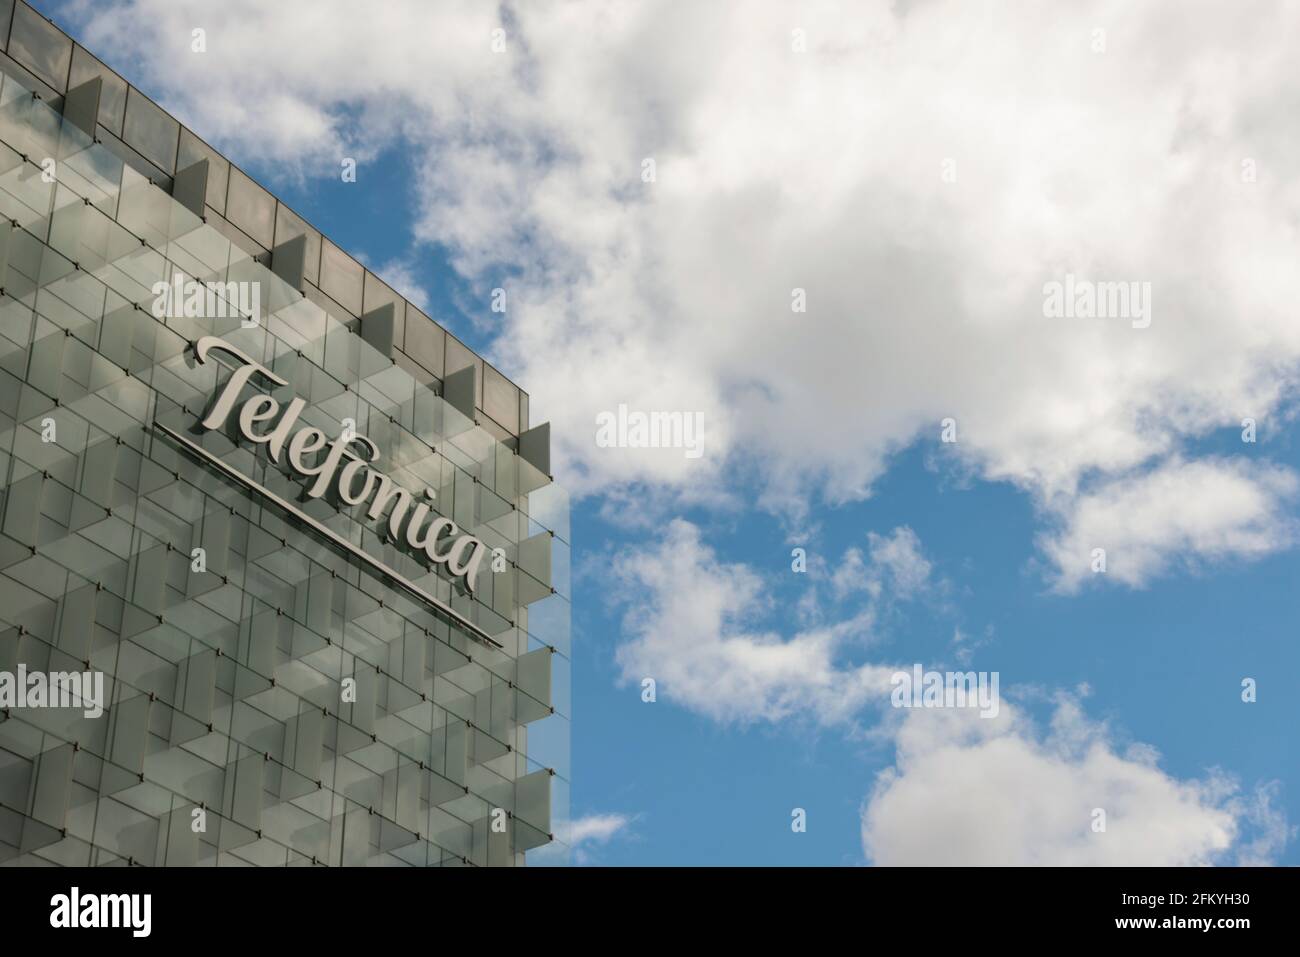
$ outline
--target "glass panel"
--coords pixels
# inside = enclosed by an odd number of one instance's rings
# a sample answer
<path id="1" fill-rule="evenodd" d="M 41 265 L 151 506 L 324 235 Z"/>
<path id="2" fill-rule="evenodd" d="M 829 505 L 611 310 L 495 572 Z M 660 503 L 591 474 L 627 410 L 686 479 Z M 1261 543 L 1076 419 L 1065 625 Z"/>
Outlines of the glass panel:
<path id="1" fill-rule="evenodd" d="M 231 167 L 228 161 L 186 128 L 182 127 L 180 133 L 177 166 L 178 172 L 204 159 L 208 160 L 208 177 L 205 202 L 223 216 L 226 211 L 226 198 L 228 181 Z"/>
<path id="2" fill-rule="evenodd" d="M 320 289 L 354 315 L 360 315 L 362 311 L 364 278 L 364 270 L 360 265 L 327 240 L 323 240 L 320 267 Z"/>
<path id="3" fill-rule="evenodd" d="M 28 790 L 38 754 L 76 739 L 93 798 L 69 800 L 67 834 L 52 829 L 29 862 L 110 861 L 279 864 L 290 862 L 512 863 L 545 847 L 539 822 L 518 822 L 503 845 L 486 826 L 492 809 L 520 804 L 519 776 L 552 765 L 551 814 L 559 820 L 568 765 L 568 603 L 547 582 L 568 588 L 568 559 L 548 533 L 567 539 L 567 502 L 545 476 L 527 472 L 517 456 L 188 211 L 6 80 L 0 96 L 0 201 L 23 215 L 10 237 L 0 364 L 0 398 L 15 427 L 0 527 L 0 634 L 27 629 L 0 651 L 33 667 L 87 659 L 105 675 L 111 707 L 100 720 L 75 712 L 28 712 L 0 724 L 0 747 L 25 759 L 0 769 L 0 791 Z M 303 398 L 300 422 L 337 437 L 348 420 L 381 451 L 377 466 L 405 490 L 430 490 L 430 515 L 445 515 L 504 555 L 505 568 L 481 573 L 473 594 L 393 540 L 386 517 L 329 496 L 304 497 L 305 479 L 236 432 L 203 431 L 195 424 L 239 361 L 196 361 L 188 343 L 217 334 L 286 380 L 249 382 L 240 397 Z M 498 649 L 396 587 L 296 517 L 183 449 L 153 427 L 164 425 L 496 636 Z M 57 182 L 33 193 L 38 167 L 15 154 L 16 142 L 72 144 Z M 209 832 L 186 839 L 173 821 L 201 802 L 209 809 Z M 212 281 L 195 311 L 167 292 L 177 280 Z M 47 417 L 58 425 L 59 442 L 40 440 Z M 530 782 L 522 793 L 533 808 L 542 803 Z M 530 588 L 538 598 L 526 611 L 520 604 Z"/>
<path id="4" fill-rule="evenodd" d="M 128 85 L 125 80 L 106 67 L 79 45 L 73 50 L 69 83 L 69 89 L 74 88 L 95 77 L 100 77 L 102 81 L 98 121 L 115 134 L 122 135 Z"/>
<path id="5" fill-rule="evenodd" d="M 179 124 L 156 105 L 136 89 L 131 88 L 127 95 L 123 133 L 123 140 L 168 175 L 174 173 L 178 146 Z"/>
<path id="6" fill-rule="evenodd" d="M 229 189 L 225 214 L 227 219 L 263 246 L 269 249 L 274 243 L 275 211 L 276 204 L 273 197 L 238 169 L 231 166 L 229 173 Z"/>
<path id="7" fill-rule="evenodd" d="M 15 10 L 8 48 L 9 55 L 60 92 L 65 91 L 72 54 L 72 41 L 57 28 L 25 3 L 18 3 Z"/>

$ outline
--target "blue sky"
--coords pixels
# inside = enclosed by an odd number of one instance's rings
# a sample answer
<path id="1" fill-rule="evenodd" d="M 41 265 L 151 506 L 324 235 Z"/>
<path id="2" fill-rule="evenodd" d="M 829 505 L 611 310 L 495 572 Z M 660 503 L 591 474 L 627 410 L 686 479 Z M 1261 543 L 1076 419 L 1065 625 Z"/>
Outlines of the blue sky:
<path id="1" fill-rule="evenodd" d="M 1089 683 L 1088 712 L 1112 722 L 1118 739 L 1155 743 L 1168 773 L 1194 779 L 1216 764 L 1250 784 L 1279 779 L 1288 815 L 1295 819 L 1300 708 L 1288 685 L 1300 662 L 1291 630 L 1299 600 L 1293 584 L 1300 569 L 1294 553 L 1211 575 L 1188 576 L 1145 591 L 1108 591 L 1076 597 L 1050 596 L 1028 570 L 1032 523 L 1023 499 L 1006 487 L 945 488 L 941 477 L 924 467 L 919 449 L 903 454 L 870 504 L 818 512 L 826 530 L 819 547 L 834 555 L 869 531 L 906 523 L 918 532 L 937 568 L 953 584 L 955 612 L 937 612 L 923 602 L 893 628 L 885 646 L 903 660 L 952 661 L 948 648 L 954 626 L 977 635 L 992 627 L 993 637 L 973 655 L 969 668 L 1001 671 L 1003 682 L 1068 687 Z M 599 580 L 587 579 L 577 594 L 574 751 L 582 806 L 637 810 L 631 837 L 598 852 L 601 863 L 862 864 L 858 838 L 860 807 L 876 772 L 892 763 L 892 750 L 812 727 L 723 728 L 666 704 L 642 705 L 635 687 L 618 688 L 610 657 L 621 621 L 601 607 Z M 744 518 L 719 524 L 713 543 L 730 558 L 763 567 L 781 601 L 794 603 L 801 589 L 773 523 Z M 586 552 L 628 541 L 584 503 L 575 511 L 575 547 Z M 1254 706 L 1240 702 L 1239 676 L 1257 676 L 1261 695 Z M 810 812 L 807 834 L 791 834 L 788 815 L 794 806 Z M 1294 842 L 1278 862 L 1296 864 Z"/>
<path id="2" fill-rule="evenodd" d="M 99 7 L 38 5 L 231 156 L 338 244 L 429 305 L 426 311 L 517 379 L 556 427 L 556 471 L 574 492 L 573 818 L 589 823 L 578 861 L 599 864 L 1125 863 L 1300 863 L 1300 727 L 1296 504 L 1294 289 L 1269 264 L 1295 261 L 1294 198 L 1283 186 L 1300 159 L 1260 106 L 1293 86 L 1265 32 L 1213 21 L 1177 40 L 1156 40 L 1157 15 L 1087 8 L 1072 20 L 987 26 L 1028 58 L 1037 101 L 1005 60 L 984 52 L 936 74 L 929 56 L 985 28 L 943 2 L 908 15 L 871 3 L 856 14 L 812 3 L 797 26 L 773 5 L 752 19 L 690 22 L 617 8 L 599 31 L 546 5 L 527 14 L 450 3 L 423 26 L 436 62 L 399 36 L 419 5 L 358 25 L 356 66 L 327 73 L 343 12 L 311 13 L 314 42 L 291 35 L 293 14 L 140 1 Z M 1000 723 L 963 725 L 890 712 L 872 670 L 911 666 L 999 672 L 1006 710 Z M 1153 326 L 1043 326 L 1039 287 L 1065 272 L 1154 282 Z M 620 404 L 704 412 L 709 447 L 702 462 L 594 448 L 594 413 Z M 144 59 L 200 22 L 243 86 L 216 93 L 206 64 L 175 58 L 164 72 Z M 300 139 L 271 142 L 237 105 L 267 87 L 280 91 L 279 110 L 310 118 Z M 478 58 L 495 23 L 509 23 L 513 65 Z M 1232 178 L 1245 151 L 1264 154 L 1258 197 Z M 637 172 L 646 153 L 659 157 L 662 191 L 642 200 Z M 862 96 L 882 48 L 899 91 Z M 484 306 L 494 285 L 516 289 L 522 309 L 497 317 Z M 779 63 L 773 89 L 744 87 L 735 69 Z M 1110 545 L 1106 575 L 1078 571 L 1098 540 Z M 239 44 L 255 33 L 284 52 L 276 65 Z M 940 162 L 953 154 L 966 184 L 944 193 Z M 336 176 L 344 150 L 365 154 L 354 184 Z M 754 588 L 744 607 L 713 613 L 737 582 Z M 1110 835 L 1091 833 L 1087 809 L 1109 803 Z M 1254 64 L 1236 80 L 1205 73 L 1222 60 Z M 790 66 L 791 31 L 807 28 L 811 50 Z M 1150 94 L 1147 111 L 1124 99 L 1136 75 Z M 940 443 L 940 418 L 958 419 L 958 446 Z M 809 314 L 789 313 L 791 288 L 808 289 Z M 1242 416 L 1259 418 L 1259 442 L 1241 442 Z M 1148 75 L 1139 52 L 1160 42 L 1164 55 Z M 657 677 L 658 700 L 642 702 L 640 676 Z M 791 571 L 792 548 L 807 549 L 809 572 Z M 791 831 L 792 809 L 807 810 L 807 832 Z M 1258 701 L 1241 701 L 1245 677 L 1258 681 Z M 1094 49 L 1103 12 L 1111 46 Z M 752 119 L 727 106 L 751 95 Z"/>

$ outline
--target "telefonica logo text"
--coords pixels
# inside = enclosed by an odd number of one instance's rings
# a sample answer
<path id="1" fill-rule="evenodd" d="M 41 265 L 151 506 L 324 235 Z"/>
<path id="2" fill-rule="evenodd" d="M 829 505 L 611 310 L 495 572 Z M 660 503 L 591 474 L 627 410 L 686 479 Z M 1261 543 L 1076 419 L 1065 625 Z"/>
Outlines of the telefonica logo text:
<path id="1" fill-rule="evenodd" d="M 134 937 L 149 937 L 151 930 L 151 894 L 81 894 L 78 887 L 73 886 L 69 894 L 56 894 L 51 899 L 52 912 L 50 918 L 51 928 L 130 928 Z"/>
<path id="2" fill-rule="evenodd" d="M 24 664 L 18 664 L 16 672 L 0 671 L 0 708 L 81 708 L 86 718 L 97 718 L 103 714 L 104 694 L 104 672 L 53 672 L 29 671 Z"/>
<path id="3" fill-rule="evenodd" d="M 151 311 L 156 318 L 240 318 L 242 327 L 252 328 L 261 324 L 261 284 L 257 281 L 200 281 L 187 278 L 183 272 L 177 271 L 170 284 L 164 280 L 152 284 L 153 300 Z"/>
<path id="4" fill-rule="evenodd" d="M 923 671 L 921 664 L 915 664 L 912 672 L 898 671 L 891 676 L 891 702 L 894 708 L 964 708 L 979 705 L 981 718 L 996 717 L 1000 709 L 999 672 L 951 672 Z"/>
<path id="5" fill-rule="evenodd" d="M 1151 282 L 1123 281 L 1096 282 L 1085 280 L 1077 280 L 1073 274 L 1067 274 L 1064 282 L 1053 280 L 1043 285 L 1043 315 L 1048 318 L 1071 318 L 1130 319 L 1132 328 L 1145 329 L 1150 325 L 1152 314 Z"/>
<path id="6" fill-rule="evenodd" d="M 388 510 L 386 527 L 390 540 L 429 566 L 445 566 L 473 594 L 479 569 L 489 550 L 479 538 L 463 532 L 451 518 L 436 517 L 430 503 L 437 495 L 432 489 L 424 489 L 422 497 L 431 501 L 421 501 L 372 465 L 379 457 L 379 448 L 365 435 L 347 430 L 331 441 L 323 430 L 309 425 L 294 429 L 307 403 L 296 395 L 284 406 L 269 394 L 257 393 L 235 407 L 244 388 L 255 374 L 276 385 L 287 386 L 288 381 L 226 341 L 209 335 L 196 342 L 195 353 L 199 362 L 205 362 L 212 351 L 224 351 L 242 363 L 229 377 L 201 424 L 209 430 L 222 430 L 233 412 L 241 435 L 252 443 L 265 446 L 272 462 L 279 463 L 283 455 L 291 472 L 314 481 L 304 489 L 307 497 L 315 500 L 332 491 L 345 506 L 367 506 L 366 516 L 379 522 Z"/>
<path id="7" fill-rule="evenodd" d="M 628 448 L 683 449 L 686 458 L 693 459 L 702 457 L 703 412 L 630 410 L 626 404 L 620 404 L 616 411 L 602 411 L 596 415 L 596 445 L 600 448 Z"/>

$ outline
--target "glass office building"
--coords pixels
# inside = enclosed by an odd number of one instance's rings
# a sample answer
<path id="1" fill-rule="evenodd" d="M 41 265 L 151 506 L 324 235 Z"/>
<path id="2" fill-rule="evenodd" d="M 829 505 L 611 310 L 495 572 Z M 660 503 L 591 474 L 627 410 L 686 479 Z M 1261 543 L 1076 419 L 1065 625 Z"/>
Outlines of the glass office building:
<path id="1" fill-rule="evenodd" d="M 0 2 L 0 597 L 0 790 L 0 863 L 11 865 L 507 865 L 566 861 L 569 754 L 569 503 L 549 477 L 549 429 L 529 424 L 526 394 L 26 4 Z M 103 675 L 102 714 L 83 696 L 70 707 L 29 693 L 28 679 Z"/>

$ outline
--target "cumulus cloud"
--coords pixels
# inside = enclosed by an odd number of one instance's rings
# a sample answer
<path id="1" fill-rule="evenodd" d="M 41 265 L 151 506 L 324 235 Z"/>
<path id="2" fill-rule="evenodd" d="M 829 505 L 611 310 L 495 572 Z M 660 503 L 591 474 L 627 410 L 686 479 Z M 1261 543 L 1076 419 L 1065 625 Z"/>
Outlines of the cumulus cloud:
<path id="1" fill-rule="evenodd" d="M 528 858 L 531 865 L 550 866 L 573 863 L 580 865 L 588 865 L 596 863 L 598 849 L 617 839 L 631 837 L 633 824 L 638 816 L 618 813 L 597 813 L 571 819 L 556 819 L 552 825 L 559 842 L 548 843 L 531 851 Z"/>
<path id="2" fill-rule="evenodd" d="M 896 747 L 895 765 L 881 774 L 862 811 L 862 838 L 865 855 L 876 864 L 941 864 L 1172 865 L 1269 862 L 1284 847 L 1291 833 L 1273 785 L 1245 794 L 1227 774 L 1213 769 L 1198 780 L 1181 779 L 1161 770 L 1156 750 L 1140 743 L 1121 748 L 1105 725 L 1088 720 L 1076 698 L 1061 696 L 1047 731 L 1040 731 L 1026 712 L 1003 698 L 996 718 L 981 718 L 977 708 L 890 710 L 871 736 Z M 764 578 L 747 565 L 722 561 L 690 523 L 678 519 L 651 548 L 626 551 L 614 564 L 614 574 L 631 598 L 623 629 L 629 640 L 616 651 L 623 680 L 637 682 L 649 676 L 670 700 L 719 722 L 744 724 L 801 717 L 826 725 L 846 725 L 888 699 L 890 679 L 898 666 L 849 660 L 848 650 L 873 632 L 884 579 L 913 583 L 925 563 L 915 534 L 906 528 L 873 537 L 872 561 L 861 560 L 861 579 L 877 583 L 861 612 L 845 620 L 798 630 L 791 637 L 762 626 L 772 608 Z M 1091 830 L 1096 808 L 1105 810 L 1106 831 Z"/>
<path id="3" fill-rule="evenodd" d="M 568 833 L 570 846 L 575 848 L 588 843 L 604 843 L 626 830 L 632 820 L 631 816 L 620 814 L 597 814 L 575 819 L 570 823 Z"/>
<path id="4" fill-rule="evenodd" d="M 880 774 L 862 812 L 862 843 L 867 858 L 877 865 L 929 865 L 1178 866 L 1223 863 L 1266 863 L 1283 847 L 1290 833 L 1271 784 L 1244 795 L 1236 783 L 1220 771 L 1211 771 L 1201 780 L 1181 780 L 1160 769 L 1155 749 L 1137 744 L 1120 752 L 1105 726 L 1088 721 L 1075 699 L 1061 697 L 1048 730 L 1040 732 L 1022 710 L 1005 702 L 997 718 L 983 719 L 972 709 L 910 710 L 895 729 L 896 765 Z M 1105 812 L 1105 832 L 1093 831 L 1097 808 Z"/>
<path id="5" fill-rule="evenodd" d="M 598 862 L 597 849 L 606 845 L 616 838 L 625 838 L 630 835 L 635 816 L 615 813 L 589 815 L 569 821 L 567 827 L 562 833 L 567 833 L 569 844 L 573 852 L 573 862 L 579 865 L 592 865 Z"/>
<path id="6" fill-rule="evenodd" d="M 857 592 L 865 592 L 873 598 L 879 598 L 887 586 L 892 598 L 906 600 L 913 598 L 930 583 L 931 564 L 924 556 L 919 538 L 910 527 L 900 526 L 888 535 L 868 532 L 868 557 L 857 547 L 849 548 L 830 574 L 831 591 L 838 600 Z"/>
<path id="7" fill-rule="evenodd" d="M 911 528 L 903 526 L 898 528 L 889 536 L 883 536 L 874 532 L 867 534 L 872 562 L 884 571 L 896 594 L 904 598 L 913 596 L 928 583 L 932 564 L 923 556 L 919 538 Z"/>
<path id="8" fill-rule="evenodd" d="M 671 522 L 661 539 L 648 547 L 624 552 L 614 563 L 614 576 L 635 599 L 623 618 L 626 641 L 615 654 L 624 681 L 637 682 L 653 677 L 657 690 L 683 706 L 721 722 L 744 724 L 799 716 L 826 724 L 850 721 L 869 703 L 887 701 L 891 668 L 845 661 L 845 645 L 868 636 L 875 617 L 870 607 L 843 621 L 803 628 L 788 638 L 759 624 L 772 605 L 763 578 L 745 564 L 724 562 L 702 541 L 699 528 L 681 519 Z"/>
<path id="9" fill-rule="evenodd" d="M 1224 558 L 1252 559 L 1292 544 L 1295 525 L 1287 510 L 1300 485 L 1293 471 L 1237 460 L 1213 459 L 1190 462 L 1175 458 L 1152 471 L 1108 482 L 1068 502 L 1061 529 L 1043 539 L 1043 551 L 1057 568 L 1056 586 L 1060 591 L 1073 592 L 1093 576 L 1093 549 L 1102 548 L 1106 554 L 1105 576 L 1132 586 L 1141 586 L 1176 562 L 1185 564 Z"/>
<path id="10" fill-rule="evenodd" d="M 196 0 L 126 0 L 82 9 L 91 46 L 124 52 L 173 106 L 241 157 L 336 170 L 339 153 L 402 143 L 417 156 L 417 237 L 441 247 L 471 282 L 509 268 L 512 306 L 493 358 L 533 391 L 535 414 L 553 421 L 560 479 L 578 492 L 651 482 L 689 495 L 753 472 L 764 504 L 798 519 L 815 496 L 834 503 L 865 497 L 897 449 L 937 438 L 942 417 L 958 420 L 957 465 L 1024 488 L 1049 518 L 1085 475 L 1111 477 L 1158 465 L 1192 439 L 1249 415 L 1265 420 L 1294 400 L 1300 333 L 1296 322 L 1300 149 L 1285 124 L 1300 96 L 1290 53 L 1300 36 L 1300 8 L 1288 3 L 1080 2 L 1067 10 L 934 2 L 667 4 L 439 4 L 397 0 L 359 16 L 350 2 L 231 2 L 218 12 Z M 709 434 L 704 459 L 595 447 L 593 421 L 616 406 L 703 412 Z M 1044 318 L 1043 285 L 1064 278 L 1152 283 L 1152 325 L 1138 330 L 1125 320 Z M 1163 566 L 1162 549 L 1216 547 L 1219 535 L 1173 534 L 1144 541 L 1143 568 Z M 1236 505 L 1200 504 L 1223 535 Z M 193 24 L 208 26 L 209 53 L 187 53 Z M 807 312 L 791 312 L 794 289 L 806 294 Z M 492 52 L 495 28 L 505 30 L 505 52 Z M 562 368 L 564 389 L 541 388 Z"/>

